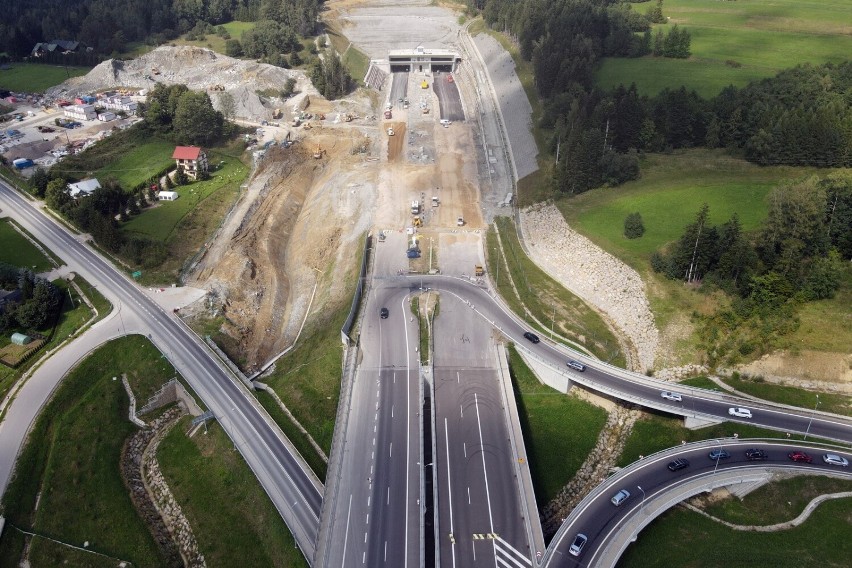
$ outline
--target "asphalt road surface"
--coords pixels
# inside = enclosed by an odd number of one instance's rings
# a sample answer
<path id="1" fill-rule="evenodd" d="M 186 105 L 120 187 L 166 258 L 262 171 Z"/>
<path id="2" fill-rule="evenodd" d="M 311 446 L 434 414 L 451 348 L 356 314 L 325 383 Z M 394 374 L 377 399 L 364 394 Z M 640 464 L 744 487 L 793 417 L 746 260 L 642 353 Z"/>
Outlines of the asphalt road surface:
<path id="1" fill-rule="evenodd" d="M 403 99 L 407 97 L 407 92 L 409 73 L 395 72 L 397 73 L 392 73 L 392 83 L 390 95 L 390 103 L 396 105 L 398 104 L 399 99 Z"/>
<path id="2" fill-rule="evenodd" d="M 305 462 L 286 439 L 280 429 L 251 395 L 219 362 L 198 337 L 172 315 L 164 311 L 125 276 L 87 246 L 80 243 L 65 229 L 39 211 L 34 205 L 4 183 L 0 183 L 0 208 L 13 217 L 26 229 L 115 304 L 119 301 L 123 309 L 147 324 L 149 335 L 216 417 L 252 469 L 294 535 L 302 551 L 309 559 L 313 557 L 323 488 Z"/>
<path id="3" fill-rule="evenodd" d="M 468 306 L 452 295 L 441 295 L 439 315 L 434 322 L 435 356 L 434 396 L 436 448 L 434 463 L 437 473 L 438 546 L 440 550 L 440 567 L 458 567 L 531 566 L 526 531 L 519 500 L 512 453 L 497 372 L 494 367 L 496 360 L 489 328 L 481 325 Z"/>
<path id="4" fill-rule="evenodd" d="M 465 117 L 458 88 L 455 82 L 448 82 L 447 78 L 454 75 L 444 73 L 442 74 L 435 74 L 433 77 L 433 89 L 438 97 L 440 110 L 440 118 L 452 121 L 464 121 Z"/>
<path id="5" fill-rule="evenodd" d="M 621 479 L 610 491 L 602 493 L 590 503 L 574 518 L 567 520 L 569 524 L 556 536 L 548 551 L 545 564 L 548 568 L 582 566 L 596 566 L 600 560 L 598 554 L 610 536 L 622 526 L 626 518 L 639 513 L 645 502 L 651 500 L 674 485 L 680 484 L 718 472 L 756 468 L 792 467 L 801 471 L 841 473 L 852 475 L 849 470 L 824 464 L 822 460 L 825 449 L 812 449 L 806 444 L 761 443 L 745 440 L 719 439 L 719 446 L 687 449 L 676 456 L 688 458 L 690 466 L 675 472 L 668 471 L 667 464 L 674 458 L 670 456 L 648 458 L 646 463 Z M 569 555 L 569 549 L 577 533 L 585 534 L 589 539 L 578 556 Z M 792 462 L 787 456 L 792 450 L 805 450 L 813 460 L 812 464 Z M 755 447 L 762 449 L 768 454 L 768 460 L 749 461 L 745 455 L 746 450 Z M 625 489 L 631 494 L 628 500 L 616 507 L 610 499 L 621 489 Z M 709 449 L 724 449 L 730 454 L 729 458 L 716 460 L 709 458 Z M 852 452 L 832 452 L 842 455 L 852 462 Z"/>

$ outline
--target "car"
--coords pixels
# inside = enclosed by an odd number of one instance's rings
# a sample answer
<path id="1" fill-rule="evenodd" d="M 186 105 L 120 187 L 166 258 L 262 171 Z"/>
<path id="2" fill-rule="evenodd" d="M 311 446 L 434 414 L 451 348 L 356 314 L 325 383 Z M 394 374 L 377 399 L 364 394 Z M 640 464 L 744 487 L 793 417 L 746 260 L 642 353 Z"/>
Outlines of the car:
<path id="1" fill-rule="evenodd" d="M 843 467 L 848 467 L 849 463 L 847 459 L 840 456 L 836 454 L 824 454 L 822 458 L 825 464 L 832 465 Z"/>
<path id="2" fill-rule="evenodd" d="M 581 372 L 585 371 L 586 368 L 587 367 L 578 361 L 574 360 L 570 360 L 567 362 L 567 366 L 571 368 Z"/>
<path id="3" fill-rule="evenodd" d="M 386 307 L 382 307 L 380 311 L 380 317 L 383 319 L 387 319 L 389 315 L 389 311 Z"/>
<path id="4" fill-rule="evenodd" d="M 673 472 L 686 468 L 690 465 L 689 461 L 685 458 L 679 458 L 667 464 L 668 469 Z"/>
<path id="5" fill-rule="evenodd" d="M 581 554 L 582 550 L 588 539 L 586 535 L 582 533 L 578 533 L 575 537 L 569 549 L 569 553 L 574 556 L 578 556 Z"/>
<path id="6" fill-rule="evenodd" d="M 677 393 L 669 391 L 661 391 L 661 397 L 667 400 L 681 402 L 683 397 Z"/>
<path id="7" fill-rule="evenodd" d="M 707 456 L 712 460 L 717 461 L 717 460 L 730 458 L 730 453 L 723 449 L 713 449 Z"/>
<path id="8" fill-rule="evenodd" d="M 761 449 L 753 448 L 746 451 L 745 454 L 746 458 L 753 461 L 758 460 L 764 460 L 768 459 L 767 453 Z"/>
<path id="9" fill-rule="evenodd" d="M 812 463 L 812 459 L 809 455 L 804 452 L 800 451 L 795 451 L 788 453 L 788 458 L 793 461 L 796 462 Z"/>
<path id="10" fill-rule="evenodd" d="M 733 407 L 728 409 L 728 413 L 729 415 L 742 418 L 752 418 L 752 414 L 750 409 L 739 407 Z"/>
<path id="11" fill-rule="evenodd" d="M 533 333 L 528 331 L 523 334 L 524 337 L 531 342 L 535 344 L 539 343 L 540 339 L 537 335 Z"/>
<path id="12" fill-rule="evenodd" d="M 626 489 L 622 489 L 616 493 L 611 499 L 611 501 L 615 506 L 619 506 L 631 496 L 631 495 Z"/>

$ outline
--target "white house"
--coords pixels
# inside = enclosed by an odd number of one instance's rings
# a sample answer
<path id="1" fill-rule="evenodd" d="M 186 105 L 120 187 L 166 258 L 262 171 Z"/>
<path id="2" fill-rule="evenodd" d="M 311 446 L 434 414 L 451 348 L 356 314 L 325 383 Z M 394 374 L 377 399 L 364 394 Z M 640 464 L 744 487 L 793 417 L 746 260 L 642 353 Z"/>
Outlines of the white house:
<path id="1" fill-rule="evenodd" d="M 74 183 L 68 184 L 69 195 L 74 198 L 83 197 L 90 195 L 97 189 L 102 187 L 97 179 L 93 178 Z"/>
<path id="2" fill-rule="evenodd" d="M 85 104 L 81 105 L 76 105 L 65 107 L 64 112 L 65 116 L 74 120 L 95 120 L 97 116 L 94 106 L 90 104 Z"/>
<path id="3" fill-rule="evenodd" d="M 172 201 L 176 200 L 179 196 L 178 192 L 170 191 L 160 191 L 158 194 L 158 199 L 162 201 Z"/>
<path id="4" fill-rule="evenodd" d="M 104 108 L 117 111 L 123 111 L 131 115 L 136 113 L 138 107 L 138 103 L 134 101 L 129 97 L 125 96 L 114 96 L 105 98 L 101 103 Z"/>
<path id="5" fill-rule="evenodd" d="M 103 121 L 105 122 L 113 120 L 117 117 L 116 116 L 113 112 L 105 111 L 107 112 L 100 113 L 97 117 L 99 121 Z"/>

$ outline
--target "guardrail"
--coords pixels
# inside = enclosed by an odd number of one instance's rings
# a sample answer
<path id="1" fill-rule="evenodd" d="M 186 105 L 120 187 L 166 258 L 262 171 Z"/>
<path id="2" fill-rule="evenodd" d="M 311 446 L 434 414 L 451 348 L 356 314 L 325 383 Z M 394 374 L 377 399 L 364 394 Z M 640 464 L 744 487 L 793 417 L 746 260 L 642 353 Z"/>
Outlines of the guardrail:
<path id="1" fill-rule="evenodd" d="M 365 240 L 358 282 L 348 316 L 341 330 L 342 337 L 348 342 L 351 342 L 350 334 L 358 309 L 362 295 L 367 269 L 369 253 L 371 246 L 372 239 L 371 235 L 366 235 Z"/>

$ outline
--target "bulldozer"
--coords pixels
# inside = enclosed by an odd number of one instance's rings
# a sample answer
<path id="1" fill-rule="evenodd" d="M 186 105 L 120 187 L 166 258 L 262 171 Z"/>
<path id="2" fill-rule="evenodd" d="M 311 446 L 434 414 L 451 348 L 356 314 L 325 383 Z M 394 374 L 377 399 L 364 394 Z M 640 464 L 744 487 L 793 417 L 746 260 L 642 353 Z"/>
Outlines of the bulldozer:
<path id="1" fill-rule="evenodd" d="M 412 226 L 415 227 L 421 227 L 422 225 L 422 221 L 419 215 L 415 215 L 413 218 Z"/>
<path id="2" fill-rule="evenodd" d="M 421 88 L 424 89 L 428 89 L 428 84 L 426 80 L 424 79 L 421 84 Z"/>
<path id="3" fill-rule="evenodd" d="M 394 129 L 391 127 L 390 126 L 387 130 L 388 137 L 389 136 L 394 136 L 395 134 Z"/>

